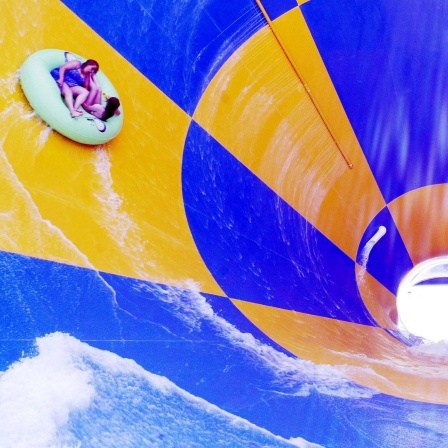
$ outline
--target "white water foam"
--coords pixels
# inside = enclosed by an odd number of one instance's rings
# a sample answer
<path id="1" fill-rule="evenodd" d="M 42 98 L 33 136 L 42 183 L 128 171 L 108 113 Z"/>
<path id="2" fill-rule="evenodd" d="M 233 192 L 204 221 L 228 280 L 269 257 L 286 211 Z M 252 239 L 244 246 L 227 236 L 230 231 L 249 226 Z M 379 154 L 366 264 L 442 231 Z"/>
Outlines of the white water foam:
<path id="1" fill-rule="evenodd" d="M 111 170 L 112 166 L 109 153 L 106 146 L 102 145 L 97 148 L 94 152 L 95 155 L 94 164 L 99 180 L 95 195 L 97 199 L 102 205 L 101 225 L 105 228 L 111 238 L 118 243 L 123 253 L 132 258 L 134 267 L 144 278 L 146 275 L 146 267 L 155 265 L 152 261 L 144 259 L 143 254 L 145 249 L 146 243 L 140 236 L 140 230 L 138 224 L 133 221 L 127 212 L 122 209 L 123 199 L 114 189 L 114 184 Z"/>
<path id="2" fill-rule="evenodd" d="M 55 226 L 49 221 L 43 218 L 31 195 L 20 180 L 17 175 L 12 166 L 4 149 L 4 143 L 9 133 L 17 121 L 30 120 L 36 115 L 34 113 L 30 114 L 24 103 L 16 101 L 0 113 L 0 120 L 3 124 L 0 133 L 0 174 L 4 183 L 3 190 L 7 186 L 11 191 L 15 198 L 14 204 L 15 208 L 9 211 L 9 220 L 0 220 L 0 228 L 3 228 L 2 235 L 9 235 L 10 240 L 13 241 L 13 236 L 17 234 L 19 238 L 23 231 L 17 232 L 17 222 L 34 222 L 33 228 L 35 241 L 40 241 L 40 234 L 47 233 L 57 237 L 60 241 L 59 249 L 65 247 L 67 258 L 71 261 L 75 260 L 82 265 L 91 266 L 86 257 L 63 233 L 60 229 Z M 39 148 L 44 145 L 50 131 L 52 130 L 46 126 L 41 132 L 38 144 Z M 15 220 L 15 214 L 19 212 L 25 214 L 27 219 Z M 47 255 L 47 247 L 39 244 L 37 249 L 42 251 L 42 255 Z M 18 79 L 14 74 L 13 80 L 7 83 L 16 86 Z M 14 247 L 9 248 L 7 244 L 6 246 L 1 247 L 5 250 L 10 250 L 14 251 Z M 41 253 L 36 253 L 35 256 L 41 256 Z"/>
<path id="3" fill-rule="evenodd" d="M 61 446 L 75 446 L 70 443 L 70 434 L 60 431 L 67 423 L 71 412 L 85 409 L 90 405 L 95 392 L 93 387 L 90 383 L 91 375 L 78 361 L 74 355 L 75 345 L 68 351 L 63 339 L 60 335 L 52 338 L 45 338 L 38 341 L 39 355 L 34 358 L 26 358 L 14 364 L 4 373 L 0 377 L 0 447 L 46 447 L 59 446 L 56 442 L 58 437 L 63 442 Z M 73 342 L 68 339 L 67 343 Z"/>
<path id="4" fill-rule="evenodd" d="M 410 351 L 418 355 L 423 355 L 436 360 L 439 362 L 442 362 L 446 365 L 448 362 L 448 341 L 441 340 L 443 341 L 434 342 L 423 340 L 420 345 L 415 345 L 409 348 Z"/>
<path id="5" fill-rule="evenodd" d="M 106 216 L 104 220 L 104 224 L 112 237 L 117 240 L 120 246 L 123 247 L 130 231 L 136 224 L 132 222 L 128 214 L 120 210 L 124 200 L 113 190 L 113 179 L 111 173 L 111 164 L 108 151 L 105 146 L 100 146 L 94 150 L 95 158 L 94 163 L 97 173 L 100 178 L 100 184 L 95 193 L 95 197 L 103 204 Z"/>
<path id="6" fill-rule="evenodd" d="M 13 100 L 10 100 L 6 102 L 7 106 L 1 113 L 2 129 L 2 135 L 6 135 L 7 132 L 9 132 L 11 125 L 14 126 L 16 120 L 24 120 L 28 121 L 32 119 L 41 126 L 44 126 L 37 141 L 38 145 L 38 150 L 42 149 L 52 132 L 52 128 L 42 121 L 35 111 L 33 110 L 25 103 Z M 0 79 L 0 95 L 7 100 L 18 88 L 20 80 L 20 69 L 15 72 L 7 74 L 5 78 Z M 7 126 L 8 118 L 11 119 L 11 115 L 15 115 L 15 119 L 10 120 L 10 126 Z M 35 139 L 26 139 L 29 143 Z M 30 132 L 33 126 L 30 126 L 28 129 Z"/>
<path id="7" fill-rule="evenodd" d="M 16 70 L 18 71 L 11 73 L 11 72 L 7 74 L 4 78 L 0 79 L 0 94 L 3 98 L 7 98 L 9 95 L 13 94 L 17 87 L 20 77 L 20 70 Z"/>
<path id="8" fill-rule="evenodd" d="M 164 377 L 147 372 L 131 360 L 121 358 L 115 354 L 93 348 L 68 335 L 54 333 L 36 340 L 38 353 L 35 357 L 27 357 L 13 364 L 7 371 L 0 375 L 0 447 L 5 448 L 107 447 L 132 448 L 141 446 L 164 447 L 227 447 L 231 448 L 294 447 L 310 448 L 319 446 L 297 437 L 288 441 L 252 424 L 184 391 Z"/>
<path id="9" fill-rule="evenodd" d="M 420 377 L 434 380 L 439 379 L 448 380 L 448 372 L 446 368 L 446 363 L 448 359 L 448 351 L 443 342 L 435 344 L 431 343 L 408 347 L 406 349 L 409 355 L 409 363 L 405 357 L 400 363 L 398 358 L 375 358 L 369 357 L 365 354 L 345 352 L 337 352 L 338 356 L 346 358 L 348 360 L 356 360 L 360 366 L 355 366 L 350 363 L 340 367 L 341 370 L 347 372 L 348 376 L 351 372 L 361 374 L 368 376 L 376 377 L 381 381 L 399 390 L 394 382 L 376 372 L 373 366 L 385 366 L 391 368 L 396 372 L 413 375 L 418 374 Z M 427 357 L 434 365 L 423 368 L 412 360 L 414 354 Z"/>
<path id="10" fill-rule="evenodd" d="M 386 233 L 387 229 L 383 226 L 379 226 L 377 231 L 369 240 L 365 245 L 362 250 L 360 264 L 361 262 L 361 267 L 359 275 L 359 280 L 361 283 L 364 279 L 370 254 L 373 248 Z"/>
<path id="11" fill-rule="evenodd" d="M 370 254 L 373 248 L 386 233 L 386 229 L 384 226 L 380 226 L 377 231 L 369 240 L 365 245 L 362 251 L 361 256 L 361 263 L 362 267 L 366 268 Z"/>

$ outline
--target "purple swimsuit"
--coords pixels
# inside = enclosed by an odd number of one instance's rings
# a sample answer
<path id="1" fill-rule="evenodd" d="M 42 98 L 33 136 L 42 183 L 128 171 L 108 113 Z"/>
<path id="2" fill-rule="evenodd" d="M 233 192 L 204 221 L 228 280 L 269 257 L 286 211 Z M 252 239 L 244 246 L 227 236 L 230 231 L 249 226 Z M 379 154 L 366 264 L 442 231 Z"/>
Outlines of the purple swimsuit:
<path id="1" fill-rule="evenodd" d="M 80 69 L 76 68 L 78 69 L 67 70 L 64 75 L 64 82 L 70 87 L 79 86 L 83 86 L 85 81 L 84 77 L 81 74 Z M 54 69 L 50 72 L 52 76 L 56 82 L 59 80 L 59 74 L 60 68 L 55 68 L 57 69 Z M 61 85 L 59 88 L 62 89 Z"/>

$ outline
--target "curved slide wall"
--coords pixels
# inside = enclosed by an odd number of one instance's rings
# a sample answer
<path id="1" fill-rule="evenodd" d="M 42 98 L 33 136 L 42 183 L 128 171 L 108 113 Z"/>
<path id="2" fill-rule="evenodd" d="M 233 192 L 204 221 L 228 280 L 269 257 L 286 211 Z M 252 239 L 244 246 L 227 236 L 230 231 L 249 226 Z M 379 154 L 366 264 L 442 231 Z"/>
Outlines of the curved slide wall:
<path id="1" fill-rule="evenodd" d="M 0 31 L 2 57 L 0 80 L 0 277 L 0 368 L 0 446 L 130 446 L 240 447 L 279 446 L 376 447 L 443 446 L 448 443 L 446 346 L 423 348 L 398 330 L 395 297 L 401 278 L 418 262 L 446 253 L 446 131 L 446 7 L 437 2 L 366 2 L 322 0 L 161 1 L 114 0 L 108 4 L 73 0 L 19 1 L 3 6 Z M 119 93 L 125 116 L 123 131 L 112 141 L 96 148 L 77 144 L 49 129 L 33 112 L 20 89 L 19 68 L 28 55 L 42 48 L 60 48 L 97 60 Z M 382 225 L 386 234 L 366 253 L 367 243 Z"/>

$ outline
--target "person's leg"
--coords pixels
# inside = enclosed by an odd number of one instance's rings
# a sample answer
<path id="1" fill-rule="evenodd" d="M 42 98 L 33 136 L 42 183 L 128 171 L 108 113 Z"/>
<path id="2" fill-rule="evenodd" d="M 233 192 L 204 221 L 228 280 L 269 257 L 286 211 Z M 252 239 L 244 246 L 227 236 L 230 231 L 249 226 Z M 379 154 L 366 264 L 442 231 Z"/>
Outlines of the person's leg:
<path id="1" fill-rule="evenodd" d="M 65 102 L 69 110 L 72 117 L 76 117 L 81 115 L 84 113 L 81 111 L 77 111 L 74 106 L 73 101 L 73 93 L 70 87 L 65 83 L 62 84 L 61 92 Z"/>
<path id="2" fill-rule="evenodd" d="M 72 94 L 76 97 L 75 100 L 73 108 L 79 113 L 82 114 L 83 112 L 78 110 L 79 108 L 84 102 L 87 98 L 89 94 L 89 91 L 83 87 L 79 86 L 73 86 L 75 87 L 71 87 Z"/>
<path id="3" fill-rule="evenodd" d="M 97 104 L 101 105 L 102 96 L 102 92 L 101 88 L 97 85 L 93 83 L 91 83 L 90 88 L 90 90 L 87 97 L 83 103 L 83 105 L 90 106 Z"/>

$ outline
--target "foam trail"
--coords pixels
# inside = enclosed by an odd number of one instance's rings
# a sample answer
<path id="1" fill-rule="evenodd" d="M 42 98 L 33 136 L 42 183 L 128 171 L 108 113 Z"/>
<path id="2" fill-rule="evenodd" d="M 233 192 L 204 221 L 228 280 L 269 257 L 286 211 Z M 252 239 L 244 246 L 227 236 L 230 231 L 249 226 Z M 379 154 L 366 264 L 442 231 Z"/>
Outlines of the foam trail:
<path id="1" fill-rule="evenodd" d="M 0 376 L 0 446 L 18 448 L 95 447 L 104 446 L 121 448 L 143 446 L 164 447 L 226 447 L 230 448 L 295 447 L 310 448 L 319 446 L 298 438 L 286 440 L 252 424 L 184 391 L 166 378 L 147 372 L 132 360 L 128 360 L 106 351 L 95 349 L 66 334 L 56 333 L 37 339 L 38 356 L 21 359 Z"/>
<path id="2" fill-rule="evenodd" d="M 96 157 L 94 163 L 96 171 L 100 178 L 100 186 L 94 196 L 103 204 L 106 216 L 104 223 L 111 236 L 115 238 L 121 247 L 124 247 L 126 239 L 131 228 L 135 225 L 126 213 L 120 210 L 123 202 L 122 198 L 113 190 L 113 181 L 111 173 L 111 164 L 108 153 L 104 146 L 99 146 L 94 152 Z"/>
<path id="3" fill-rule="evenodd" d="M 448 341 L 443 340 L 435 342 L 424 340 L 419 344 L 411 346 L 409 349 L 412 352 L 418 355 L 423 355 L 442 363 L 445 365 L 448 363 Z"/>
<path id="4" fill-rule="evenodd" d="M 380 226 L 376 233 L 370 239 L 365 245 L 362 251 L 361 258 L 361 264 L 363 268 L 366 268 L 368 261 L 370 253 L 373 248 L 378 242 L 386 233 L 386 229 L 384 226 Z"/>
<path id="5" fill-rule="evenodd" d="M 109 235 L 120 247 L 121 251 L 132 259 L 133 267 L 137 270 L 140 275 L 145 276 L 149 266 L 154 266 L 153 262 L 145 259 L 144 254 L 146 243 L 141 237 L 139 227 L 131 218 L 127 212 L 122 209 L 123 199 L 114 189 L 114 184 L 111 170 L 112 166 L 109 153 L 105 145 L 97 147 L 95 151 L 94 167 L 99 178 L 99 181 L 95 196 L 102 206 L 101 225 L 105 228 Z"/>
<path id="6" fill-rule="evenodd" d="M 371 252 L 373 248 L 386 233 L 387 229 L 383 226 L 379 226 L 377 232 L 371 237 L 362 250 L 360 260 L 361 268 L 359 274 L 359 282 L 363 282 L 366 271 L 369 258 Z"/>
<path id="7" fill-rule="evenodd" d="M 272 387 L 280 389 L 281 393 L 296 396 L 308 396 L 313 390 L 323 394 L 345 398 L 371 398 L 377 392 L 354 384 L 349 380 L 335 367 L 324 365 L 317 365 L 312 362 L 289 356 L 264 343 L 260 342 L 251 333 L 244 333 L 221 317 L 215 314 L 212 307 L 200 293 L 197 286 L 190 280 L 185 291 L 173 288 L 140 282 L 135 287 L 149 293 L 149 297 L 153 296 L 169 305 L 169 312 L 193 330 L 199 332 L 203 323 L 207 322 L 212 325 L 217 333 L 235 347 L 245 353 L 250 353 L 254 359 L 269 369 L 274 377 Z"/>
<path id="8" fill-rule="evenodd" d="M 5 78 L 1 79 L 0 80 L 0 94 L 3 98 L 7 98 L 9 95 L 13 94 L 17 87 L 20 77 L 20 69 L 13 73 L 9 73 Z"/>

